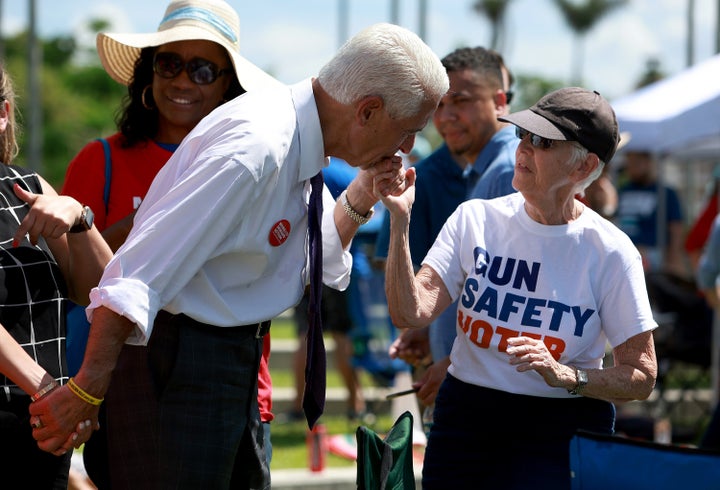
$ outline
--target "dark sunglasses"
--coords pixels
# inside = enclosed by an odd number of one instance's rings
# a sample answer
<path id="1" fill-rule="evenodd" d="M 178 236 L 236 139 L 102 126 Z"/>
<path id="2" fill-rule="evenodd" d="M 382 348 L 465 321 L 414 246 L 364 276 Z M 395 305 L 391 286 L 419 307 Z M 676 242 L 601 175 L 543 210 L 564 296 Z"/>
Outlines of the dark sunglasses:
<path id="1" fill-rule="evenodd" d="M 526 130 L 516 126 L 516 135 L 519 139 L 523 140 L 527 135 L 530 135 L 530 142 L 533 147 L 537 148 L 548 149 L 552 147 L 555 141 L 550 139 L 545 138 L 532 133 Z"/>
<path id="2" fill-rule="evenodd" d="M 167 52 L 161 52 L 155 54 L 153 62 L 153 69 L 156 74 L 165 79 L 171 79 L 176 77 L 184 70 L 186 71 L 190 80 L 194 83 L 200 85 L 206 85 L 215 82 L 220 75 L 232 72 L 232 68 L 221 69 L 213 62 L 200 58 L 193 58 L 186 62 L 177 53 Z"/>
<path id="3" fill-rule="evenodd" d="M 506 104 L 510 104 L 513 98 L 514 94 L 515 93 L 511 90 L 507 90 L 506 92 L 505 90 L 506 98 Z"/>

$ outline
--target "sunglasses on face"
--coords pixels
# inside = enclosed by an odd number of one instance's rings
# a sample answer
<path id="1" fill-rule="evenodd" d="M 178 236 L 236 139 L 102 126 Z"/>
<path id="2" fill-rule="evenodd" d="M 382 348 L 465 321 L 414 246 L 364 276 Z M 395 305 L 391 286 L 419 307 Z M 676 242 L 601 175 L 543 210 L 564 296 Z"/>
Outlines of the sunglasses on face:
<path id="1" fill-rule="evenodd" d="M 193 58 L 186 62 L 177 53 L 167 52 L 161 52 L 155 54 L 153 62 L 153 69 L 156 74 L 165 79 L 171 79 L 177 77 L 182 71 L 186 71 L 190 80 L 194 83 L 200 85 L 206 85 L 215 82 L 219 76 L 232 71 L 232 68 L 221 69 L 213 62 L 200 58 Z"/>
<path id="2" fill-rule="evenodd" d="M 555 142 L 555 140 L 548 139 L 537 135 L 530 132 L 526 130 L 516 126 L 516 135 L 519 139 L 523 140 L 526 136 L 530 136 L 529 140 L 532 146 L 536 148 L 548 149 L 552 147 Z"/>

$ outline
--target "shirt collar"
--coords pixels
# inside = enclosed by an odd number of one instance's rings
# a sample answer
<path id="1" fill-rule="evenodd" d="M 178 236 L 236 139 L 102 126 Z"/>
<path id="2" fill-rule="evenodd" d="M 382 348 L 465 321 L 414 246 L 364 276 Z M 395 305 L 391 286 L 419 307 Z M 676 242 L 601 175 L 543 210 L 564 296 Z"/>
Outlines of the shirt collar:
<path id="1" fill-rule="evenodd" d="M 487 168 L 494 160 L 504 145 L 513 140 L 518 140 L 513 125 L 507 125 L 496 132 L 480 153 L 473 165 L 473 170 L 481 176 Z"/>
<path id="2" fill-rule="evenodd" d="M 318 111 L 313 92 L 311 79 L 307 79 L 290 87 L 291 95 L 297 116 L 300 151 L 300 164 L 298 181 L 308 180 L 318 173 L 329 164 L 329 159 L 324 156 L 324 144 Z"/>

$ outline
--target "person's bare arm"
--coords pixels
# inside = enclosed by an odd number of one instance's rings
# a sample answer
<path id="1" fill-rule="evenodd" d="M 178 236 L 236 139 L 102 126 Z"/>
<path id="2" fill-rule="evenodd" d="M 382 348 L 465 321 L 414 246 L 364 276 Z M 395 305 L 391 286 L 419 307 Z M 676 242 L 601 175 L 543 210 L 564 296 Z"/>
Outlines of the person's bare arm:
<path id="1" fill-rule="evenodd" d="M 646 400 L 653 391 L 657 377 L 657 362 L 652 332 L 645 332 L 632 337 L 622 344 L 613 349 L 614 367 L 603 370 L 604 374 L 599 380 L 598 386 L 586 391 L 587 395 L 619 403 L 634 400 Z"/>
<path id="2" fill-rule="evenodd" d="M 69 196 L 58 196 L 54 190 L 44 179 L 40 178 L 44 194 L 36 194 L 26 191 L 16 184 L 14 188 L 16 195 L 32 207 L 16 231 L 14 238 L 17 243 L 27 234 L 32 244 L 37 242 L 40 236 L 44 237 L 68 285 L 70 299 L 85 306 L 89 301 L 89 291 L 98 284 L 105 266 L 112 256 L 112 252 L 95 226 L 86 232 L 76 233 L 68 233 L 69 229 L 78 221 L 83 209 L 81 204 Z"/>
<path id="3" fill-rule="evenodd" d="M 15 383 L 36 402 L 47 396 L 59 387 L 55 379 L 28 354 L 7 331 L 4 326 L 0 325 L 0 371 Z M 90 420 L 83 419 L 79 421 L 60 446 L 52 452 L 56 455 L 63 455 L 73 447 L 77 447 L 89 439 L 92 432 Z M 31 418 L 30 424 L 42 424 L 42 420 Z"/>
<path id="4" fill-rule="evenodd" d="M 133 212 L 104 229 L 102 235 L 112 251 L 116 252 L 125 241 L 132 228 L 136 211 Z"/>
<path id="5" fill-rule="evenodd" d="M 385 270 L 386 294 L 390 315 L 394 325 L 398 327 L 421 327 L 427 325 L 453 302 L 450 295 L 438 273 L 430 267 L 423 265 L 415 276 L 409 248 L 409 227 L 411 208 L 414 198 L 415 171 L 411 168 L 406 173 L 405 190 L 398 196 L 383 196 L 382 200 L 390 213 L 390 240 Z"/>
<path id="6" fill-rule="evenodd" d="M 643 332 L 632 337 L 622 344 L 613 349 L 614 366 L 603 369 L 584 369 L 588 376 L 588 382 L 581 395 L 619 403 L 635 400 L 645 400 L 651 395 L 657 376 L 657 363 L 652 332 Z M 542 341 L 526 337 L 509 338 L 507 352 L 510 357 L 509 361 L 520 372 L 535 370 L 541 375 L 549 386 L 572 389 L 577 385 L 576 367 L 568 365 L 561 364 L 554 359 Z"/>
<path id="7" fill-rule="evenodd" d="M 73 381 L 85 392 L 95 398 L 102 399 L 109 386 L 111 375 L 124 342 L 129 336 L 135 327 L 133 322 L 105 307 L 98 307 L 94 313 L 84 360 L 80 369 Z M 93 427 L 97 426 L 99 406 L 92 405 L 79 397 L 66 386 L 53 390 L 49 395 L 30 405 L 30 414 L 39 417 L 44 427 L 33 430 L 33 436 L 38 442 L 39 448 L 52 453 L 60 448 L 80 421 L 91 420 Z"/>
<path id="8" fill-rule="evenodd" d="M 33 395 L 45 387 L 56 382 L 41 366 L 39 366 L 15 340 L 7 331 L 4 327 L 0 325 L 0 371 L 14 382 L 24 391 L 29 395 Z"/>

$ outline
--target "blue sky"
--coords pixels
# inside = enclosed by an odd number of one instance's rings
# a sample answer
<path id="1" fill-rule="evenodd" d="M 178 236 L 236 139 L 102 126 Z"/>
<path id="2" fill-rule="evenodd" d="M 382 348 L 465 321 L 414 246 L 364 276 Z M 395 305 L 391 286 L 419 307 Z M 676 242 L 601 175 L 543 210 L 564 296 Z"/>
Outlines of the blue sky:
<path id="1" fill-rule="evenodd" d="M 630 5 L 611 14 L 589 33 L 585 42 L 586 59 L 583 70 L 586 87 L 596 89 L 611 99 L 629 93 L 644 70 L 647 57 L 657 56 L 665 73 L 676 73 L 685 67 L 686 0 L 631 0 Z M 338 0 L 229 0 L 241 16 L 241 50 L 246 57 L 287 84 L 313 75 L 339 46 Z M 517 73 L 543 75 L 570 83 L 572 35 L 549 0 L 513 0 L 508 13 L 509 36 L 504 55 L 512 70 Z M 87 35 L 85 27 L 90 18 L 110 19 L 114 32 L 154 32 L 168 4 L 163 0 L 36 0 L 38 28 L 41 35 L 76 34 L 86 43 L 94 46 L 94 37 Z M 461 45 L 488 45 L 490 38 L 489 24 L 471 10 L 472 0 L 428 0 L 428 28 L 426 42 L 441 57 Z M 696 0 L 695 60 L 700 61 L 714 55 L 717 0 Z M 349 35 L 372 23 L 390 20 L 390 0 L 347 0 L 349 5 Z M 27 25 L 27 1 L 5 0 L 2 4 L 2 27 L 4 32 L 12 32 Z M 400 0 L 399 24 L 418 31 L 417 1 Z"/>

